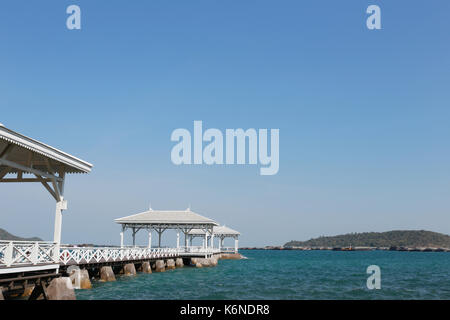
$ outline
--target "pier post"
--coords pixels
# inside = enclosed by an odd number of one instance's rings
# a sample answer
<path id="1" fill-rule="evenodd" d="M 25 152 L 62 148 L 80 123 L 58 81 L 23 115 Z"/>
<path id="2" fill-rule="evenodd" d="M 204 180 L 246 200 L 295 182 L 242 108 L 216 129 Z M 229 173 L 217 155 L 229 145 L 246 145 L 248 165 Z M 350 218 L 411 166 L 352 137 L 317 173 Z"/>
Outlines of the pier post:
<path id="1" fill-rule="evenodd" d="M 214 234 L 212 234 L 211 237 L 211 249 L 214 249 Z"/>
<path id="2" fill-rule="evenodd" d="M 177 233 L 177 249 L 179 249 L 180 245 L 180 235 L 178 231 Z"/>
<path id="3" fill-rule="evenodd" d="M 132 276 L 136 275 L 136 271 L 135 266 L 133 263 L 128 263 L 123 266 L 123 270 L 122 270 L 124 275 L 128 276 Z"/>
<path id="4" fill-rule="evenodd" d="M 100 277 L 101 281 L 107 282 L 112 281 L 116 281 L 116 279 L 113 271 L 111 267 L 112 266 L 102 266 L 100 270 Z"/>
<path id="5" fill-rule="evenodd" d="M 148 248 L 151 248 L 152 246 L 152 237 L 151 230 L 149 230 L 148 233 Z"/>
<path id="6" fill-rule="evenodd" d="M 235 253 L 238 253 L 238 240 L 236 237 L 235 242 Z"/>
<path id="7" fill-rule="evenodd" d="M 120 247 L 123 248 L 124 246 L 124 232 L 122 232 L 124 231 L 120 232 Z"/>
<path id="8" fill-rule="evenodd" d="M 49 285 L 46 289 L 47 295 L 48 300 L 76 300 L 75 293 L 74 289 L 72 285 L 72 282 L 69 277 L 59 277 L 61 278 L 56 278 L 51 281 Z"/>
<path id="9" fill-rule="evenodd" d="M 132 234 L 133 242 L 133 246 L 135 246 L 135 240 L 136 232 L 136 228 L 132 228 Z"/>

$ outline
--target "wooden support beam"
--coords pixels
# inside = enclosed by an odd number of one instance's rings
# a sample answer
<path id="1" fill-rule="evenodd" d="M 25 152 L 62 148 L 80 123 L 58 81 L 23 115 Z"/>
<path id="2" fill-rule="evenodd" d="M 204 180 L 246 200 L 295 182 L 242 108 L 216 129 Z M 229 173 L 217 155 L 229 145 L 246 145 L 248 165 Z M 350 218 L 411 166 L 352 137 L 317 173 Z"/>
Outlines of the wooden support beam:
<path id="1" fill-rule="evenodd" d="M 23 183 L 21 182 L 30 183 L 45 182 L 49 182 L 53 181 L 51 179 L 47 179 L 27 178 L 17 179 L 19 178 L 10 178 L 4 179 L 0 178 L 0 183 Z"/>
<path id="2" fill-rule="evenodd" d="M 56 193 L 51 188 L 45 180 L 40 176 L 36 175 L 37 178 L 41 183 L 49 192 L 55 199 L 57 201 L 59 201 Z"/>
<path id="3" fill-rule="evenodd" d="M 29 167 L 24 166 L 19 164 L 12 161 L 7 160 L 3 158 L 0 158 L 0 164 L 11 167 L 24 172 L 32 173 L 36 175 L 50 179 L 54 179 L 57 181 L 62 181 L 62 178 L 57 177 L 51 174 L 46 173 L 42 171 Z"/>
<path id="4" fill-rule="evenodd" d="M 6 158 L 7 155 L 12 151 L 15 146 L 15 145 L 11 143 L 9 144 L 5 147 L 5 148 L 0 154 L 0 158 Z"/>

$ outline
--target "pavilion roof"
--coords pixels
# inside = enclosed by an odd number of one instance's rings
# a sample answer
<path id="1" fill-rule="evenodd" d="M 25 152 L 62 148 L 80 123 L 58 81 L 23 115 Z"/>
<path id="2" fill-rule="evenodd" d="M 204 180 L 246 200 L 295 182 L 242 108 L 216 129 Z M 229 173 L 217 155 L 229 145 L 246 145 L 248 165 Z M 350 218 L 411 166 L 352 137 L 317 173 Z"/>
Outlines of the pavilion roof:
<path id="1" fill-rule="evenodd" d="M 196 225 L 203 226 L 208 225 L 212 226 L 219 225 L 213 220 L 205 217 L 188 209 L 179 211 L 174 211 L 156 210 L 150 209 L 150 210 L 140 213 L 116 219 L 115 220 L 116 223 L 128 225 L 137 225 L 141 226 L 146 225 Z"/>
<path id="2" fill-rule="evenodd" d="M 31 173 L 31 171 L 27 171 L 26 168 L 39 170 L 40 172 L 53 173 L 49 171 L 61 173 L 87 173 L 91 171 L 93 165 L 60 150 L 11 130 L 0 124 L 0 172 L 16 173 L 17 171 L 21 171 Z"/>
<path id="3" fill-rule="evenodd" d="M 214 235 L 233 236 L 237 236 L 241 234 L 237 231 L 225 226 L 214 226 L 213 229 L 213 233 Z M 205 231 L 201 229 L 194 229 L 189 232 L 190 235 L 204 235 L 205 233 Z"/>

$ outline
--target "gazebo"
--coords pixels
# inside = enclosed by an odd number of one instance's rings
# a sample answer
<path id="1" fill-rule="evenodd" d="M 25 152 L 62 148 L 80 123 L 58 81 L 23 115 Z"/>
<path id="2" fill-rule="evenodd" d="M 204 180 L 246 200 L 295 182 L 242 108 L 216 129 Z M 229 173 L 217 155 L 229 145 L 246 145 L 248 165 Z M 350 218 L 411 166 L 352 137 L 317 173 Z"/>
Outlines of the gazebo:
<path id="1" fill-rule="evenodd" d="M 122 248 L 124 245 L 124 232 L 128 229 L 132 229 L 133 245 L 134 247 L 136 245 L 135 238 L 136 234 L 139 230 L 143 229 L 148 231 L 148 247 L 151 248 L 152 242 L 151 233 L 154 229 L 158 234 L 158 247 L 161 247 L 161 237 L 163 232 L 168 229 L 178 230 L 184 233 L 185 239 L 185 247 L 189 246 L 187 242 L 189 232 L 195 229 L 203 230 L 206 238 L 209 232 L 212 232 L 213 227 L 218 225 L 216 222 L 190 210 L 190 209 L 179 211 L 154 210 L 150 208 L 148 211 L 120 218 L 115 220 L 116 223 L 121 224 L 122 228 L 120 235 L 120 243 Z M 179 231 L 177 234 L 177 249 L 180 246 Z"/>
<path id="2" fill-rule="evenodd" d="M 54 234 L 53 241 L 59 246 L 61 242 L 62 211 L 67 209 L 67 202 L 64 198 L 64 186 L 66 174 L 81 173 L 88 173 L 92 170 L 93 165 L 48 145 L 13 131 L 0 124 L 0 183 L 41 183 L 56 201 L 56 209 L 54 227 Z"/>
<path id="3" fill-rule="evenodd" d="M 214 237 L 219 238 L 219 250 L 223 250 L 223 242 L 225 238 L 233 238 L 235 241 L 234 252 L 237 253 L 238 251 L 238 239 L 241 234 L 237 231 L 232 229 L 225 226 L 214 226 L 212 232 L 199 229 L 194 229 L 189 232 L 189 238 L 191 243 L 193 238 L 200 237 L 205 237 L 206 244 L 208 241 L 208 235 L 211 240 L 211 247 L 214 247 Z"/>

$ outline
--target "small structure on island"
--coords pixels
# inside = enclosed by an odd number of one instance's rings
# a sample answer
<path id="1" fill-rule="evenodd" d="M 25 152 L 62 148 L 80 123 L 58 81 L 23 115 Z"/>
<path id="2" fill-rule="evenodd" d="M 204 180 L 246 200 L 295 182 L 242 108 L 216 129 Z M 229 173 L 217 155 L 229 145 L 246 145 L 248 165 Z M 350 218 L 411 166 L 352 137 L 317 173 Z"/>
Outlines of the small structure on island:
<path id="1" fill-rule="evenodd" d="M 233 253 L 238 253 L 238 241 L 240 234 L 239 232 L 228 227 L 224 226 L 213 226 L 212 235 L 210 231 L 206 232 L 200 229 L 195 229 L 189 232 L 189 243 L 192 244 L 192 240 L 197 237 L 205 237 L 207 244 L 209 238 L 212 246 L 210 247 L 214 248 L 214 239 L 216 236 L 219 240 L 219 250 L 222 252 L 229 252 L 231 248 L 224 248 L 223 243 L 225 238 L 233 238 L 235 241 L 234 249 Z"/>
<path id="2" fill-rule="evenodd" d="M 185 243 L 184 247 L 188 249 L 188 234 L 194 229 L 198 229 L 203 231 L 206 239 L 208 234 L 212 232 L 213 227 L 219 225 L 213 220 L 205 217 L 188 209 L 186 210 L 176 211 L 154 210 L 150 208 L 148 211 L 121 218 L 115 220 L 116 223 L 121 224 L 122 228 L 120 235 L 120 243 L 122 248 L 124 245 L 124 232 L 128 229 L 132 230 L 133 246 L 136 245 L 135 237 L 137 232 L 142 229 L 147 230 L 148 234 L 148 247 L 152 248 L 152 230 L 156 231 L 158 235 L 158 248 L 161 248 L 161 238 L 164 231 L 170 229 L 180 231 L 185 235 Z M 178 231 L 177 236 L 177 248 L 180 249 L 180 234 Z M 207 245 L 204 249 L 208 249 Z"/>

